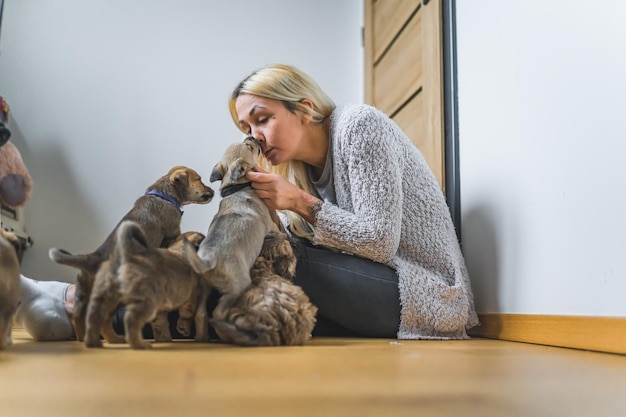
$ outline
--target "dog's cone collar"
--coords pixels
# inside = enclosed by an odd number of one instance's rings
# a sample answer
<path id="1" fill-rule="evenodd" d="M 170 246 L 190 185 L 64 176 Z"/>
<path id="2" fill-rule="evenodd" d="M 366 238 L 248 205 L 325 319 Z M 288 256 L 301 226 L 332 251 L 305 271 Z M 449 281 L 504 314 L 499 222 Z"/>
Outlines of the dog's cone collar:
<path id="1" fill-rule="evenodd" d="M 161 198 L 169 202 L 177 208 L 181 215 L 184 213 L 180 206 L 179 202 L 169 195 L 168 195 L 157 190 L 150 190 L 146 192 L 146 195 L 153 195 Z"/>
<path id="2" fill-rule="evenodd" d="M 230 185 L 220 190 L 220 194 L 222 198 L 233 194 L 247 187 L 251 186 L 251 182 L 244 182 L 246 183 L 236 184 Z"/>

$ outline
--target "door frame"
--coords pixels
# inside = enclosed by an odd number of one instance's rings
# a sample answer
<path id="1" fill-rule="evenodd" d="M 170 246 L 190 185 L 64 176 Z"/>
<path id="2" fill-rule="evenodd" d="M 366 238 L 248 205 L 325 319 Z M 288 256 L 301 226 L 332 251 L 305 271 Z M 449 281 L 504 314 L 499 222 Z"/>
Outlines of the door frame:
<path id="1" fill-rule="evenodd" d="M 446 198 L 459 242 L 461 243 L 461 213 L 460 190 L 459 155 L 458 106 L 457 63 L 456 36 L 456 0 L 442 0 L 442 29 L 443 83 L 444 141 L 444 156 L 446 192 Z"/>

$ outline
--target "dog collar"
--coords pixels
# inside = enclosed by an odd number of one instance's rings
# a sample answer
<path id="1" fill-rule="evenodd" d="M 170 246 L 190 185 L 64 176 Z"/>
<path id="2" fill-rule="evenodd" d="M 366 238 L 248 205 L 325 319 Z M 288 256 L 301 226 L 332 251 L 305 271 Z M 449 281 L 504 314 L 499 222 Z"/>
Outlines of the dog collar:
<path id="1" fill-rule="evenodd" d="M 146 192 L 146 195 L 153 195 L 161 198 L 169 202 L 177 208 L 181 215 L 184 213 L 180 206 L 179 202 L 169 195 L 168 195 L 157 190 L 150 190 Z"/>
<path id="2" fill-rule="evenodd" d="M 247 187 L 251 186 L 251 182 L 247 182 L 243 183 L 230 185 L 220 190 L 220 194 L 222 198 L 233 194 Z"/>

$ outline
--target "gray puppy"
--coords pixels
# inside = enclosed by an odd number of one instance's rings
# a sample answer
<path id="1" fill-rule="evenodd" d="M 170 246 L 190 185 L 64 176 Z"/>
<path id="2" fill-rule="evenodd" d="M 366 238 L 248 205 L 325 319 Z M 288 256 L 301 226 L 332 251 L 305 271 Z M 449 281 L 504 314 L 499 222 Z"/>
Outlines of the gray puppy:
<path id="1" fill-rule="evenodd" d="M 5 349 L 8 345 L 12 344 L 12 327 L 13 317 L 18 305 L 18 301 L 20 289 L 20 268 L 17 254 L 20 244 L 17 236 L 13 233 L 0 229 L 0 350 Z"/>
<path id="2" fill-rule="evenodd" d="M 222 294 L 213 313 L 213 318 L 224 319 L 239 297 L 251 283 L 250 270 L 260 253 L 266 234 L 279 232 L 278 226 L 273 222 L 269 209 L 255 193 L 245 175 L 249 170 L 257 164 L 261 150 L 258 144 L 251 136 L 241 142 L 230 145 L 219 162 L 215 165 L 210 178 L 211 182 L 221 180 L 220 192 L 222 197 L 217 214 L 212 220 L 207 233 L 196 254 L 189 252 L 188 256 L 190 260 L 200 260 L 201 264 L 195 263 L 196 270 L 204 272 L 204 276 L 210 286 Z M 207 300 L 201 300 L 202 304 Z"/>
<path id="3" fill-rule="evenodd" d="M 151 248 L 143 231 L 137 223 L 130 221 L 124 221 L 118 226 L 116 234 L 117 238 L 113 253 L 107 267 L 100 268 L 94 286 L 87 313 L 87 330 L 85 341 L 86 347 L 101 347 L 100 330 L 105 319 L 109 319 L 120 305 L 126 305 L 124 320 L 126 339 L 133 349 L 143 349 L 150 348 L 151 344 L 142 338 L 142 329 L 146 323 L 154 321 L 160 315 L 163 322 L 167 323 L 166 313 L 185 305 L 195 298 L 197 294 L 209 290 L 201 286 L 201 276 L 193 269 L 183 253 L 188 250 L 195 253 L 196 248 L 183 236 L 183 251 L 172 248 Z M 205 305 L 200 303 L 195 313 L 196 325 L 197 329 L 207 329 Z M 200 331 L 196 333 L 196 340 L 208 340 L 208 336 Z M 155 334 L 160 330 L 156 327 Z"/>

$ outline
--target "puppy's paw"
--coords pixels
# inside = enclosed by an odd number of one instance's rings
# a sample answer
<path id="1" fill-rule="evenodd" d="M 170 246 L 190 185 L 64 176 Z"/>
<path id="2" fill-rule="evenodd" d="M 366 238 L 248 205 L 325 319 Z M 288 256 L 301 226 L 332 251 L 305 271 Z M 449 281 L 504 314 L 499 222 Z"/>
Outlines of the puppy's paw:
<path id="1" fill-rule="evenodd" d="M 191 336 L 192 332 L 192 321 L 193 320 L 180 317 L 179 318 L 177 322 L 177 331 L 182 335 L 187 337 Z"/>
<path id="2" fill-rule="evenodd" d="M 163 333 L 155 333 L 154 338 L 154 342 L 163 343 L 167 343 L 172 342 L 173 339 L 170 333 L 168 332 L 167 334 Z"/>
<path id="3" fill-rule="evenodd" d="M 194 342 L 204 343 L 209 342 L 209 337 L 208 333 L 206 334 L 196 334 L 194 337 Z"/>
<path id="4" fill-rule="evenodd" d="M 94 339 L 96 340 L 91 340 L 90 338 L 86 338 L 85 342 L 84 342 L 86 347 L 89 348 L 102 348 L 103 346 L 103 344 L 100 338 Z"/>
<path id="5" fill-rule="evenodd" d="M 292 280 L 295 275 L 297 257 L 293 247 L 286 234 L 280 232 L 278 233 L 269 233 L 265 238 L 260 255 L 274 273 L 284 278 Z"/>
<path id="6" fill-rule="evenodd" d="M 155 319 L 151 323 L 152 328 L 155 342 L 171 342 L 172 338 L 169 327 L 169 324 L 166 313 L 159 313 Z"/>
<path id="7" fill-rule="evenodd" d="M 130 347 L 133 349 L 141 350 L 150 349 L 152 348 L 152 344 L 150 342 L 143 340 L 143 341 L 135 343 L 130 343 Z"/>
<path id="8" fill-rule="evenodd" d="M 117 335 L 113 337 L 111 336 L 107 336 L 106 339 L 107 343 L 112 344 L 122 344 L 126 342 L 124 336 L 120 335 Z"/>

